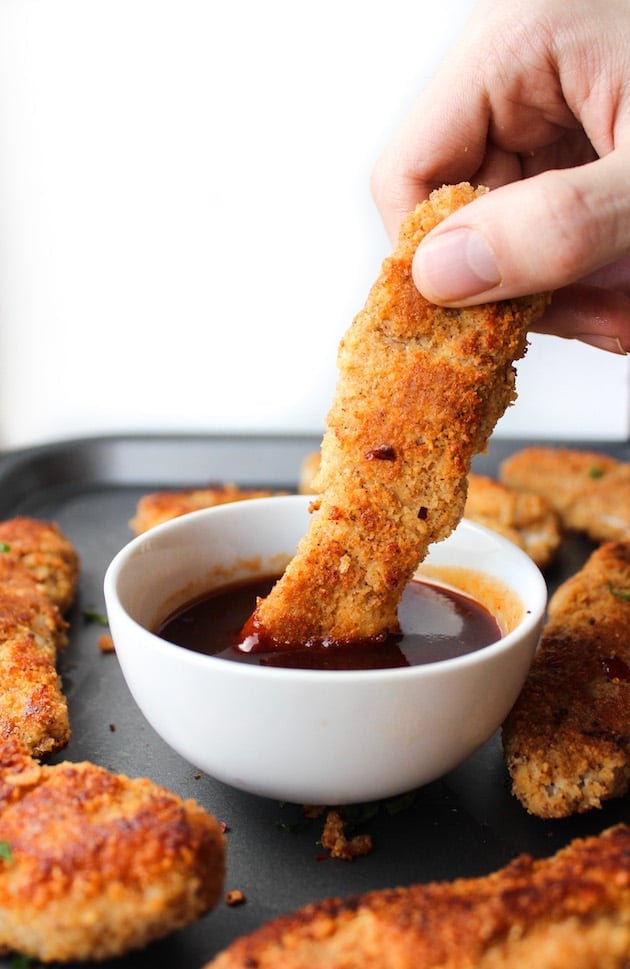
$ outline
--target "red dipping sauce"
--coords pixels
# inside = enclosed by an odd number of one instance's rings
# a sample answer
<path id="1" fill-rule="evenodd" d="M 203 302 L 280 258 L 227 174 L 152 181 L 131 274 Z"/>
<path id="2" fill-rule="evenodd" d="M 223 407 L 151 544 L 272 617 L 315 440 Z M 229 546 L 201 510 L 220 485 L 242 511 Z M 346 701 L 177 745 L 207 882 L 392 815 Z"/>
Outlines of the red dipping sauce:
<path id="1" fill-rule="evenodd" d="M 486 608 L 464 593 L 424 580 L 415 579 L 406 587 L 399 609 L 399 616 L 402 632 L 384 640 L 346 643 L 321 643 L 283 650 L 245 652 L 240 648 L 242 627 L 254 611 L 257 596 L 265 597 L 278 578 L 274 576 L 259 578 L 220 588 L 188 603 L 167 618 L 156 631 L 160 637 L 181 647 L 227 660 L 269 667 L 322 670 L 361 670 L 406 667 L 428 664 L 468 654 L 498 641 L 502 635 L 498 622 Z"/>

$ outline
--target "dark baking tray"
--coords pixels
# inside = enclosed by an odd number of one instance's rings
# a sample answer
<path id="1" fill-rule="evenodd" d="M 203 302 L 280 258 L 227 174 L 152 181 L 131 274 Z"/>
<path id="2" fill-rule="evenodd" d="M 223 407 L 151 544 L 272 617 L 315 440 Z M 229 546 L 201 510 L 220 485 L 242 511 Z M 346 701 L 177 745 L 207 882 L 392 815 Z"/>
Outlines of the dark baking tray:
<path id="1" fill-rule="evenodd" d="M 454 771 L 403 799 L 356 809 L 356 830 L 373 835 L 373 853 L 350 863 L 323 858 L 319 843 L 322 821 L 305 821 L 299 807 L 241 793 L 199 773 L 165 745 L 139 713 L 122 678 L 115 654 L 101 654 L 96 643 L 104 629 L 86 620 L 86 612 L 104 613 L 102 586 L 105 569 L 116 552 L 133 537 L 128 524 L 140 496 L 148 491 L 229 481 L 245 485 L 295 488 L 301 459 L 320 444 L 316 437 L 129 436 L 73 440 L 0 455 L 0 518 L 23 514 L 56 521 L 78 549 L 82 568 L 77 601 L 70 615 L 70 642 L 60 661 L 74 735 L 65 751 L 52 760 L 89 759 L 113 771 L 148 776 L 186 797 L 193 797 L 229 826 L 227 889 L 242 889 L 247 901 L 236 908 L 222 903 L 203 919 L 140 952 L 102 965 L 126 969 L 197 969 L 240 934 L 281 913 L 319 898 L 414 882 L 486 874 L 525 850 L 536 856 L 548 855 L 577 835 L 597 832 L 616 821 L 628 819 L 630 798 L 622 798 L 587 816 L 548 822 L 528 816 L 510 794 L 497 735 Z M 551 590 L 582 565 L 592 546 L 575 535 L 566 541 L 556 564 L 546 576 Z M 478 473 L 495 474 L 499 462 L 512 451 L 537 442 L 496 440 L 474 463 Z M 573 442 L 571 446 L 599 450 L 630 461 L 630 444 Z M 265 744 L 264 727 L 252 742 Z M 9 969 L 13 961 L 7 957 L 0 966 Z"/>

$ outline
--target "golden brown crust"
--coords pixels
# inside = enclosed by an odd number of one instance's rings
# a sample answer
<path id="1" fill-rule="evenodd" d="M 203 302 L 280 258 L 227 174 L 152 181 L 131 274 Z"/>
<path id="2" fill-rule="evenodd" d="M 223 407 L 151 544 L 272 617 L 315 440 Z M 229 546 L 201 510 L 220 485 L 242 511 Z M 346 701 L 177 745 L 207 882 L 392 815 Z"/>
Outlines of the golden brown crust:
<path id="1" fill-rule="evenodd" d="M 0 544 L 5 550 L 2 554 L 20 563 L 35 579 L 50 601 L 56 605 L 63 614 L 70 606 L 74 598 L 79 569 L 78 555 L 72 544 L 54 523 L 46 522 L 23 516 L 19 516 L 0 522 Z"/>
<path id="2" fill-rule="evenodd" d="M 549 603 L 549 619 L 543 631 L 541 644 L 521 693 L 503 728 L 503 747 L 515 794 L 528 811 L 542 817 L 562 817 L 600 807 L 603 800 L 622 795 L 630 788 L 630 541 L 603 544 L 593 553 L 583 569 L 560 587 Z"/>
<path id="3" fill-rule="evenodd" d="M 255 498 L 267 497 L 281 492 L 273 492 L 267 489 L 245 489 L 229 483 L 214 487 L 199 489 L 184 489 L 176 491 L 164 491 L 147 494 L 138 501 L 135 516 L 128 522 L 135 534 L 140 534 L 163 522 L 191 512 L 221 504 Z"/>
<path id="4" fill-rule="evenodd" d="M 427 302 L 416 289 L 411 274 L 411 258 L 423 236 L 450 212 L 472 200 L 481 191 L 464 184 L 437 190 L 407 218 L 402 227 L 398 249 L 385 262 L 365 306 L 342 339 L 338 356 L 339 378 L 322 445 L 322 464 L 314 486 L 319 495 L 308 532 L 280 581 L 256 610 L 255 621 L 274 639 L 287 643 L 329 638 L 342 640 L 377 636 L 398 629 L 397 607 L 405 585 L 426 553 L 428 545 L 447 536 L 462 516 L 466 494 L 466 478 L 473 454 L 483 449 L 497 420 L 515 397 L 513 361 L 525 353 L 527 328 L 542 311 L 548 298 L 540 296 L 462 309 L 441 308 Z"/>
<path id="5" fill-rule="evenodd" d="M 185 801 L 145 779 L 133 780 L 88 763 L 42 766 L 34 759 L 65 745 L 70 735 L 67 706 L 55 665 L 58 649 L 65 645 L 68 625 L 59 612 L 73 600 L 79 557 L 57 527 L 25 517 L 0 523 L 0 679 L 0 839 L 4 847 L 0 865 L 0 950 L 17 951 L 44 961 L 109 958 L 145 944 L 194 919 L 216 903 L 222 887 L 224 862 L 223 838 L 218 823 L 192 801 Z"/>
<path id="6" fill-rule="evenodd" d="M 516 490 L 489 477 L 471 473 L 468 477 L 468 485 L 464 516 L 494 530 L 524 550 L 540 568 L 544 568 L 551 563 L 562 540 L 562 531 L 559 517 L 547 499 L 540 495 L 529 492 Z M 305 457 L 299 471 L 298 492 L 307 495 L 315 493 L 313 484 L 320 466 L 320 452 L 312 452 Z"/>
<path id="7" fill-rule="evenodd" d="M 493 529 L 523 549 L 540 568 L 550 565 L 561 543 L 562 533 L 559 517 L 546 498 L 531 492 L 515 490 L 489 477 L 470 473 L 468 480 L 468 492 L 464 513 L 465 517 Z"/>
<path id="8" fill-rule="evenodd" d="M 520 450 L 505 460 L 500 467 L 500 479 L 511 487 L 535 492 L 544 496 L 558 512 L 565 528 L 584 532 L 595 542 L 612 541 L 630 537 L 630 464 L 600 453 L 567 448 L 533 447 Z"/>
<path id="9" fill-rule="evenodd" d="M 630 828 L 621 825 L 598 836 L 576 841 L 549 859 L 535 860 L 523 855 L 498 872 L 485 877 L 372 892 L 358 897 L 325 900 L 273 921 L 235 943 L 207 965 L 205 969 L 312 969 L 315 965 L 333 969 L 481 969 L 556 969 L 570 965 L 574 969 L 626 969 L 630 944 Z"/>
<path id="10" fill-rule="evenodd" d="M 100 960 L 140 947 L 202 915 L 219 900 L 224 876 L 224 839 L 219 824 L 193 801 L 185 801 L 148 780 L 115 775 L 89 763 L 42 766 L 11 744 L 0 747 L 0 829 L 8 859 L 0 861 L 0 948 L 27 954 L 41 961 Z"/>
<path id="11" fill-rule="evenodd" d="M 309 453 L 305 456 L 300 466 L 298 476 L 298 493 L 305 495 L 316 494 L 313 483 L 316 479 L 321 465 L 321 452 L 318 450 Z"/>
<path id="12" fill-rule="evenodd" d="M 67 705 L 56 669 L 57 650 L 65 645 L 67 625 L 56 606 L 49 601 L 42 588 L 22 564 L 3 553 L 0 558 L 0 741 L 11 738 L 24 744 L 32 754 L 39 756 L 60 748 L 68 742 L 70 735 Z"/>

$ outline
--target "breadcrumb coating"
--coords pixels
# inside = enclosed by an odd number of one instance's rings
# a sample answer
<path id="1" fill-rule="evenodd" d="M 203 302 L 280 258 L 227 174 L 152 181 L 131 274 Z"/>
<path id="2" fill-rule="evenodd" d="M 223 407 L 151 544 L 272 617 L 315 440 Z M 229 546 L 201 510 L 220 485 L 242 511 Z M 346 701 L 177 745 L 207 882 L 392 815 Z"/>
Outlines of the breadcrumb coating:
<path id="1" fill-rule="evenodd" d="M 219 823 L 192 800 L 184 800 L 145 778 L 135 779 L 111 773 L 91 763 L 64 763 L 43 767 L 14 745 L 4 745 L 0 750 L 0 831 L 4 849 L 0 864 L 0 949 L 19 952 L 43 962 L 109 959 L 144 946 L 202 915 L 216 904 L 222 891 L 225 861 L 224 839 Z"/>
<path id="2" fill-rule="evenodd" d="M 529 812 L 543 818 L 563 817 L 600 807 L 603 801 L 624 794 L 630 787 L 630 541 L 602 544 L 591 556 L 583 569 L 564 583 L 549 601 L 549 614 L 540 645 L 519 698 L 503 726 L 503 747 L 514 793 Z"/>
<path id="3" fill-rule="evenodd" d="M 54 603 L 62 613 L 66 612 L 74 600 L 79 569 L 79 559 L 76 551 L 71 543 L 56 524 L 23 516 L 19 516 L 0 522 L 0 544 L 5 550 L 4 554 L 20 563 L 31 574 L 50 601 Z"/>
<path id="4" fill-rule="evenodd" d="M 630 537 L 630 464 L 600 453 L 568 448 L 534 447 L 520 450 L 505 460 L 500 467 L 500 479 L 512 488 L 532 491 L 544 496 L 557 511 L 565 528 L 585 533 L 595 542 L 613 541 Z"/>
<path id="5" fill-rule="evenodd" d="M 446 216 L 484 191 L 465 184 L 435 190 L 402 224 L 398 249 L 386 260 L 365 305 L 341 341 L 338 358 L 339 377 L 321 448 L 321 467 L 314 485 L 319 497 L 314 501 L 309 530 L 277 585 L 256 608 L 252 627 L 282 645 L 334 639 L 339 641 L 381 637 L 398 630 L 397 609 L 403 590 L 431 544 L 445 538 L 462 518 L 466 496 L 466 480 L 473 454 L 483 450 L 498 419 L 515 397 L 513 361 L 525 354 L 527 329 L 542 312 L 549 298 L 542 295 L 459 309 L 438 307 L 425 300 L 415 287 L 411 272 L 412 257 L 421 239 Z"/>
<path id="6" fill-rule="evenodd" d="M 468 477 L 468 485 L 464 516 L 494 530 L 524 550 L 540 568 L 544 568 L 551 563 L 562 540 L 562 531 L 559 516 L 545 497 L 530 492 L 518 491 L 487 476 L 470 473 Z M 312 452 L 305 457 L 299 470 L 298 485 L 299 494 L 315 494 L 313 484 L 320 466 L 320 452 Z"/>
<path id="7" fill-rule="evenodd" d="M 630 950 L 630 828 L 620 825 L 597 836 L 575 841 L 549 859 L 535 860 L 523 854 L 503 869 L 484 877 L 377 891 L 344 899 L 327 899 L 277 919 L 239 940 L 208 964 L 204 969 L 311 969 L 318 966 L 334 969 L 492 969 L 627 969 Z"/>
<path id="8" fill-rule="evenodd" d="M 470 474 L 468 480 L 468 492 L 464 513 L 465 517 L 488 527 L 507 538 L 525 551 L 540 568 L 548 566 L 552 561 L 562 541 L 563 534 L 559 516 L 545 497 L 528 491 L 517 491 L 487 476 Z"/>
<path id="9" fill-rule="evenodd" d="M 242 488 L 230 482 L 213 487 L 198 489 L 186 489 L 156 492 L 142 496 L 138 502 L 135 515 L 128 523 L 135 534 L 140 534 L 163 522 L 194 511 L 226 503 L 256 498 L 266 497 L 285 492 L 276 492 L 266 489 L 254 489 Z"/>
<path id="10" fill-rule="evenodd" d="M 57 608 L 42 590 L 42 586 L 26 569 L 19 560 L 2 553 L 0 557 L 0 742 L 9 738 L 21 742 L 34 756 L 41 756 L 63 747 L 71 737 L 67 705 L 56 666 L 58 651 L 66 645 L 68 626 Z"/>

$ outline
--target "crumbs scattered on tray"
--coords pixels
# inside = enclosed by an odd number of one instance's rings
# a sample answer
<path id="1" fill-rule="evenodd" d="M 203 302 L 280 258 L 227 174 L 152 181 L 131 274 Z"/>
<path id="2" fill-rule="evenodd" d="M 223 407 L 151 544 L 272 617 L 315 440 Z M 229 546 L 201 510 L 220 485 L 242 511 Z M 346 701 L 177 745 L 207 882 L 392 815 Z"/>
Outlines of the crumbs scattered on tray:
<path id="1" fill-rule="evenodd" d="M 329 852 L 330 857 L 348 861 L 371 852 L 373 847 L 372 837 L 368 834 L 359 834 L 348 838 L 346 831 L 347 823 L 342 817 L 338 810 L 330 810 L 327 814 L 321 840 L 322 847 Z"/>
<path id="2" fill-rule="evenodd" d="M 115 648 L 113 638 L 108 634 L 101 634 L 98 639 L 98 648 L 101 652 L 106 653 L 110 653 L 115 651 Z"/>
<path id="3" fill-rule="evenodd" d="M 87 608 L 89 609 L 84 609 L 82 614 L 85 622 L 102 626 L 109 626 L 107 615 L 95 609 Z"/>
<path id="4" fill-rule="evenodd" d="M 362 827 L 382 811 L 392 816 L 411 808 L 416 800 L 416 790 L 386 800 L 338 807 L 303 804 L 300 809 L 301 820 L 292 822 L 283 821 L 277 826 L 288 832 L 298 832 L 309 826 L 310 822 L 324 818 L 324 826 L 321 836 L 316 843 L 325 850 L 314 857 L 317 862 L 330 858 L 349 861 L 371 853 L 374 847 L 372 835 L 365 833 L 354 833 L 358 826 Z M 282 808 L 291 806 L 281 802 Z"/>
<path id="5" fill-rule="evenodd" d="M 233 907 L 241 905 L 245 903 L 246 899 L 244 892 L 239 889 L 232 889 L 225 894 L 225 902 L 228 906 Z"/>

